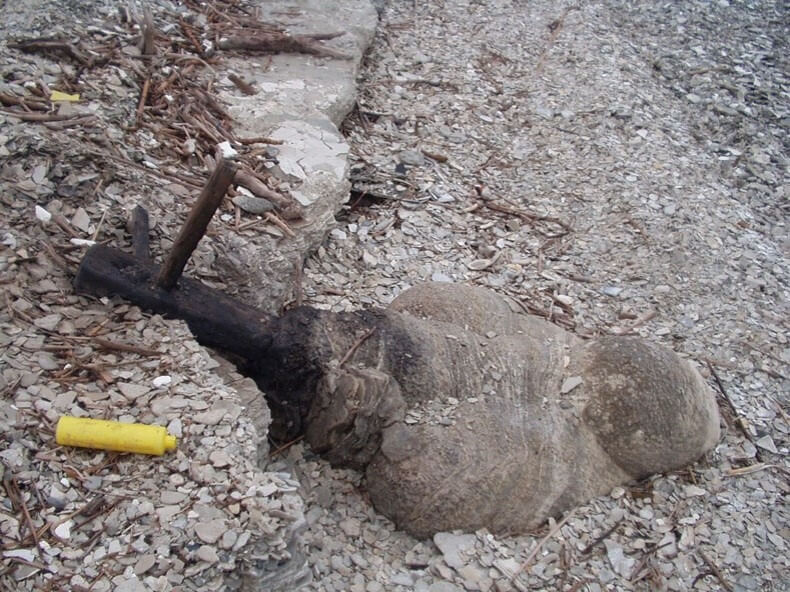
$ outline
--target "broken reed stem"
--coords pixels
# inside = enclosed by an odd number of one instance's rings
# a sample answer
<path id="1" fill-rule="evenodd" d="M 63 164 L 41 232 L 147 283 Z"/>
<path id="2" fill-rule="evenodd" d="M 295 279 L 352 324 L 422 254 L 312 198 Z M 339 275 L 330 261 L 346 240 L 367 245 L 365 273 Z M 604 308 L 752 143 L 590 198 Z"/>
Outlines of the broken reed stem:
<path id="1" fill-rule="evenodd" d="M 760 462 L 762 462 L 761 454 L 751 435 L 747 429 L 745 423 L 726 390 L 719 376 L 711 362 L 706 360 L 707 366 L 714 378 L 720 392 L 725 400 L 733 415 L 736 426 L 745 438 L 754 446 L 756 451 L 755 458 Z"/>
<path id="2" fill-rule="evenodd" d="M 147 77 L 143 85 L 140 96 L 136 113 L 136 120 L 138 124 L 142 118 L 143 113 L 146 101 L 149 93 L 151 80 Z"/>
<path id="3" fill-rule="evenodd" d="M 190 256 L 203 236 L 214 213 L 219 206 L 234 178 L 236 171 L 236 165 L 224 159 L 220 159 L 181 229 L 170 253 L 161 268 L 155 283 L 157 287 L 168 291 L 175 287 Z"/>
<path id="4" fill-rule="evenodd" d="M 724 579 L 723 575 L 719 569 L 702 551 L 698 549 L 697 552 L 700 557 L 707 566 L 711 571 L 711 572 L 716 578 L 724 589 L 728 592 L 733 592 L 732 586 Z"/>

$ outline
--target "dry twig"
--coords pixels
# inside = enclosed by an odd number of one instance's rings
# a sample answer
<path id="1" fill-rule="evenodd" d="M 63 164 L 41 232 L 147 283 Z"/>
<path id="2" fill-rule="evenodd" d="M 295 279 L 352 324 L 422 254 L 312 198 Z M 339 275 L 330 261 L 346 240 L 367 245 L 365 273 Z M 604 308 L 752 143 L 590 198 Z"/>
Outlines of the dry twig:
<path id="1" fill-rule="evenodd" d="M 296 236 L 295 232 L 288 225 L 288 224 L 275 214 L 271 212 L 267 212 L 263 215 L 265 219 L 274 224 L 279 228 L 287 235 L 291 238 L 295 238 Z"/>
<path id="2" fill-rule="evenodd" d="M 160 268 L 156 283 L 161 289 L 170 290 L 174 288 L 190 256 L 200 240 L 203 236 L 214 213 L 219 206 L 233 180 L 236 169 L 236 165 L 224 159 L 218 163 L 195 204 L 190 212 L 175 241 L 170 253 Z"/>
<path id="3" fill-rule="evenodd" d="M 594 547 L 601 543 L 616 531 L 616 530 L 624 520 L 624 518 L 622 518 L 619 520 L 587 546 L 581 551 L 581 555 L 586 555 L 590 553 Z"/>
<path id="4" fill-rule="evenodd" d="M 94 61 L 71 44 L 60 39 L 42 38 L 37 38 L 8 43 L 8 48 L 17 49 L 26 53 L 30 53 L 41 52 L 45 53 L 51 51 L 64 53 L 84 66 L 91 66 Z"/>
<path id="5" fill-rule="evenodd" d="M 3 484 L 7 494 L 12 503 L 12 506 L 23 514 L 25 524 L 34 540 L 36 548 L 40 545 L 39 533 L 35 528 L 28 508 L 15 477 L 8 472 L 3 477 Z"/>
<path id="6" fill-rule="evenodd" d="M 720 378 L 713 365 L 708 361 L 706 361 L 707 366 L 713 376 L 718 388 L 733 416 L 736 427 L 748 441 L 754 445 L 756 452 L 755 457 L 758 461 L 762 462 L 761 454 L 752 436 L 746 427 L 746 423 L 738 411 L 726 390 Z"/>
<path id="7" fill-rule="evenodd" d="M 146 6 L 144 10 L 144 14 L 142 28 L 142 36 L 141 51 L 144 56 L 152 56 L 156 54 L 155 39 L 155 31 L 152 14 L 150 8 Z"/>
<path id="8" fill-rule="evenodd" d="M 5 93 L 0 93 L 0 103 L 6 106 L 19 106 L 29 112 L 31 110 L 47 111 L 51 106 L 45 102 L 39 99 L 31 98 L 23 98 Z"/>
<path id="9" fill-rule="evenodd" d="M 111 351 L 120 351 L 130 353 L 135 353 L 149 357 L 160 357 L 162 353 L 155 350 L 129 344 L 115 342 L 94 336 L 91 340 L 97 345 L 104 349 Z"/>
<path id="10" fill-rule="evenodd" d="M 511 581 L 515 581 L 516 577 L 523 571 L 527 570 L 531 562 L 540 550 L 546 543 L 549 540 L 557 533 L 574 514 L 576 510 L 571 510 L 561 521 L 557 523 L 533 549 L 519 568 L 511 577 Z"/>
<path id="11" fill-rule="evenodd" d="M 138 105 L 136 112 L 136 119 L 138 126 L 142 118 L 144 109 L 148 96 L 151 82 L 151 78 L 146 78 L 142 88 Z"/>
<path id="12" fill-rule="evenodd" d="M 711 572 L 716 578 L 724 589 L 728 592 L 733 592 L 732 586 L 728 583 L 719 569 L 703 552 L 702 550 L 698 549 L 697 553 L 699 556 L 711 571 Z"/>
<path id="13" fill-rule="evenodd" d="M 258 91 L 249 83 L 244 80 L 240 77 L 232 73 L 227 76 L 234 84 L 244 94 L 250 96 L 257 94 Z"/>
<path id="14" fill-rule="evenodd" d="M 259 143 L 275 145 L 281 145 L 284 143 L 283 140 L 279 140 L 271 138 L 265 137 L 253 137 L 251 138 L 237 138 L 237 142 L 243 145 L 249 145 Z"/>
<path id="15" fill-rule="evenodd" d="M 303 218 L 304 210 L 300 204 L 291 198 L 285 196 L 277 191 L 270 189 L 254 171 L 245 167 L 238 167 L 234 181 L 237 184 L 244 187 L 257 196 L 266 199 L 271 202 L 280 213 L 284 219 L 291 220 Z"/>
<path id="16" fill-rule="evenodd" d="M 426 150 L 422 150 L 423 155 L 431 159 L 441 163 L 445 163 L 448 161 L 448 157 L 442 154 L 437 153 Z"/>
<path id="17" fill-rule="evenodd" d="M 57 122 L 76 119 L 85 117 L 85 115 L 78 113 L 67 115 L 54 114 L 36 113 L 0 110 L 1 113 L 17 118 L 23 121 L 38 122 Z"/>
<path id="18" fill-rule="evenodd" d="M 289 448 L 303 439 L 305 436 L 301 435 L 296 438 L 290 441 L 283 444 L 274 450 L 269 453 L 268 457 L 271 459 L 277 456 Z"/>
<path id="19" fill-rule="evenodd" d="M 362 336 L 358 338 L 344 355 L 339 362 L 338 367 L 342 367 L 353 355 L 356 350 L 375 332 L 376 328 L 374 327 L 365 332 Z"/>

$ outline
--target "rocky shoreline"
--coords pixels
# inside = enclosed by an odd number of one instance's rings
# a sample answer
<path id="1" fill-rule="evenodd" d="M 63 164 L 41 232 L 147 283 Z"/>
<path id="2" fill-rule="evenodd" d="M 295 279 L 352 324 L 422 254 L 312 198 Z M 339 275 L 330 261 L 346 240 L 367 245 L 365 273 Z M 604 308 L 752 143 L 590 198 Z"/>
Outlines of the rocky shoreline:
<path id="1" fill-rule="evenodd" d="M 37 0 L 0 7 L 0 157 L 0 273 L 5 301 L 0 317 L 0 409 L 2 480 L 0 495 L 0 583 L 9 590 L 323 590 L 439 592 L 533 590 L 783 590 L 788 577 L 788 376 L 788 145 L 787 14 L 780 1 L 688 1 L 666 5 L 610 0 L 583 5 L 509 0 L 373 4 L 360 0 L 249 3 L 241 21 L 232 2 L 214 14 L 198 3 L 149 2 L 161 63 L 140 54 L 145 17 L 102 1 L 59 3 Z M 149 315 L 124 302 L 75 294 L 70 283 L 88 241 L 127 247 L 126 219 L 133 205 L 144 204 L 152 214 L 152 251 L 162 257 L 209 169 L 210 137 L 222 135 L 271 190 L 297 202 L 306 216 L 292 221 L 280 210 L 249 211 L 241 189 L 218 214 L 186 273 L 273 312 L 297 302 L 339 311 L 387 304 L 404 289 L 424 281 L 453 281 L 489 287 L 522 303 L 523 308 L 581 336 L 635 334 L 668 346 L 696 364 L 719 395 L 724 435 L 715 451 L 690 468 L 617 488 L 528 535 L 454 532 L 416 541 L 373 510 L 360 473 L 335 469 L 300 443 L 270 451 L 265 437 L 270 417 L 255 384 L 195 342 L 183 323 Z M 176 454 L 156 459 L 57 448 L 51 431 L 61 413 L 164 424 L 180 438 Z M 246 26 L 246 17 L 276 24 L 292 34 L 345 32 L 325 46 L 354 56 L 211 54 L 212 27 Z M 213 95 L 223 106 L 206 134 L 168 116 Z M 64 40 L 58 50 L 21 52 L 8 43 L 47 35 Z M 175 102 L 164 83 L 194 90 Z M 81 94 L 75 103 L 52 100 L 51 91 Z M 257 94 L 247 96 L 229 74 L 252 85 Z M 254 146 L 237 142 L 256 135 L 272 141 Z"/>

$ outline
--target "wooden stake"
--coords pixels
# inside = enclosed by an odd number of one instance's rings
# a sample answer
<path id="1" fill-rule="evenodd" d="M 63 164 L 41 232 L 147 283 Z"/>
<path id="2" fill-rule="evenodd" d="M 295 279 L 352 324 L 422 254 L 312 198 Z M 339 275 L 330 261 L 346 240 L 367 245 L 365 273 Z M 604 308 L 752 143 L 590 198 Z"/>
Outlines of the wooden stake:
<path id="1" fill-rule="evenodd" d="M 147 263 L 151 262 L 149 240 L 149 217 L 146 209 L 139 205 L 136 205 L 128 221 L 128 228 L 132 238 L 132 244 L 134 256 L 141 261 Z"/>
<path id="2" fill-rule="evenodd" d="M 156 55 L 155 38 L 155 31 L 152 14 L 149 8 L 147 6 L 144 11 L 144 18 L 143 18 L 141 51 L 143 55 L 148 56 Z"/>
<path id="3" fill-rule="evenodd" d="M 233 163 L 221 158 L 191 211 L 176 239 L 172 250 L 163 264 L 156 280 L 156 286 L 168 291 L 175 287 L 190 256 L 203 236 L 214 213 L 219 206 L 233 180 L 236 173 L 236 167 Z"/>

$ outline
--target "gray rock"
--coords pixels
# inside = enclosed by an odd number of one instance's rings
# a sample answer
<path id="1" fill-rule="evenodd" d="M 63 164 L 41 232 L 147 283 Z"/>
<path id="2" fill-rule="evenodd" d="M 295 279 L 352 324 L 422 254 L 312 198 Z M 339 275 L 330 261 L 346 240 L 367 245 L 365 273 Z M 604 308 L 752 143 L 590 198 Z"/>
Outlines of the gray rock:
<path id="1" fill-rule="evenodd" d="M 428 592 L 464 592 L 462 588 L 452 583 L 445 581 L 438 581 L 431 584 L 428 588 Z"/>
<path id="2" fill-rule="evenodd" d="M 222 536 L 226 530 L 226 525 L 224 520 L 217 519 L 206 522 L 200 522 L 195 525 L 195 533 L 200 540 L 206 543 L 211 544 L 216 543 Z"/>
<path id="3" fill-rule="evenodd" d="M 217 562 L 219 559 L 216 550 L 213 546 L 207 545 L 203 545 L 197 549 L 196 555 L 201 561 L 205 561 L 212 564 Z"/>
<path id="4" fill-rule="evenodd" d="M 155 564 L 156 560 L 155 555 L 151 554 L 146 554 L 139 557 L 134 567 L 134 573 L 139 576 L 145 573 Z"/>
<path id="5" fill-rule="evenodd" d="M 425 159 L 424 155 L 420 152 L 413 150 L 405 150 L 399 154 L 399 159 L 401 163 L 412 166 L 421 166 L 425 163 Z"/>
<path id="6" fill-rule="evenodd" d="M 274 210 L 273 204 L 264 198 L 239 194 L 232 199 L 232 202 L 241 209 L 249 213 L 261 215 Z"/>
<path id="7" fill-rule="evenodd" d="M 433 541 L 442 553 L 445 561 L 447 565 L 456 569 L 461 567 L 467 563 L 465 553 L 474 549 L 476 541 L 475 535 L 467 534 L 458 534 L 438 532 L 433 537 Z"/>

